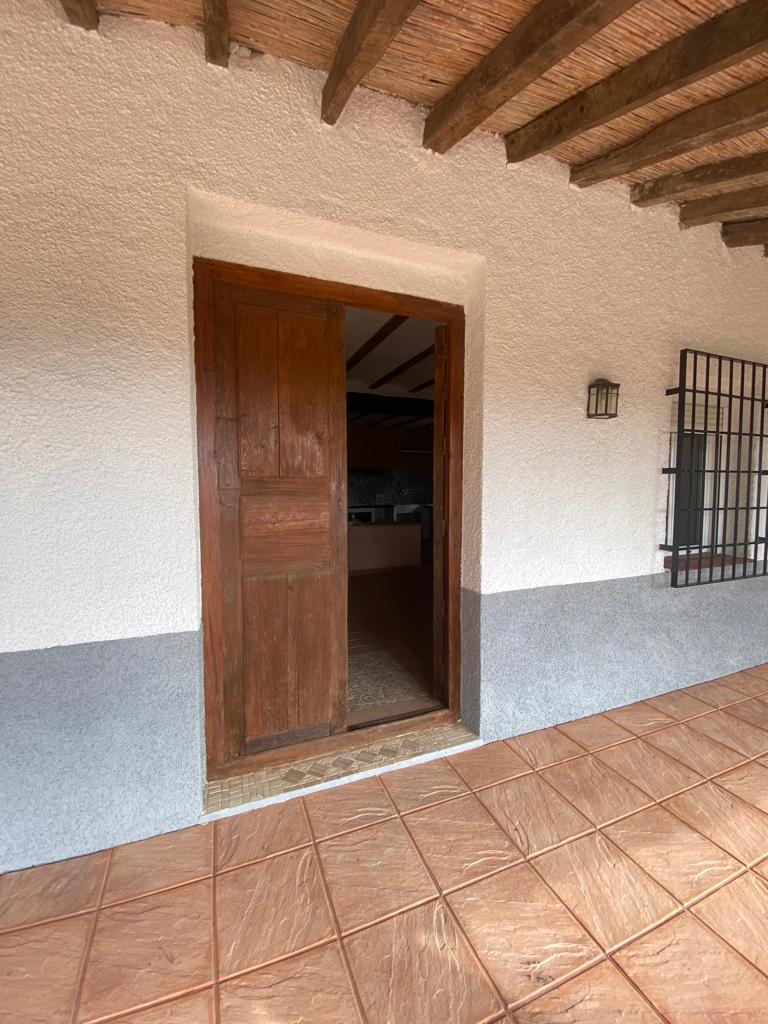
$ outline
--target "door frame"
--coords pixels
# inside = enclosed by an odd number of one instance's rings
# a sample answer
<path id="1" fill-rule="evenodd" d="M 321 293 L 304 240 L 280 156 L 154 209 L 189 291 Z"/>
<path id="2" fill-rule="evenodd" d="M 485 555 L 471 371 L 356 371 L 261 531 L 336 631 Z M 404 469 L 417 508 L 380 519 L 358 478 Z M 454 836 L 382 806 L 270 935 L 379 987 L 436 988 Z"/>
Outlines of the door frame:
<path id="1" fill-rule="evenodd" d="M 197 257 L 193 257 L 193 296 L 196 399 L 209 385 L 202 372 L 201 354 L 210 350 L 214 335 L 213 283 L 218 282 L 243 285 L 257 289 L 330 301 L 374 311 L 444 322 L 447 330 L 444 403 L 445 419 L 443 463 L 444 505 L 443 583 L 444 603 L 443 629 L 446 708 L 410 719 L 372 726 L 233 759 L 220 723 L 225 707 L 225 692 L 220 674 L 204 671 L 206 759 L 208 778 L 221 778 L 363 745 L 380 738 L 405 734 L 458 720 L 460 716 L 461 666 L 461 631 L 460 626 L 463 451 L 464 347 L 464 307 L 426 298 Z M 198 480 L 199 484 L 204 670 L 216 653 L 209 650 L 205 629 L 208 600 L 207 591 L 218 582 L 206 562 L 206 552 L 211 549 L 203 511 L 216 497 L 215 467 L 210 459 L 210 425 L 204 419 L 203 403 L 197 400 Z"/>

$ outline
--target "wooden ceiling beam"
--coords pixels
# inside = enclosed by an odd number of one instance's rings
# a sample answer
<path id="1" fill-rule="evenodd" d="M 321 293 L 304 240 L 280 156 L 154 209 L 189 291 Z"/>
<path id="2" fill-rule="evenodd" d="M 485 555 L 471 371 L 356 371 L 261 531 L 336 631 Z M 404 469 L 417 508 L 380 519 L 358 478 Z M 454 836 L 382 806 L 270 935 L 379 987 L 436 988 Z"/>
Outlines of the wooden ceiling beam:
<path id="1" fill-rule="evenodd" d="M 409 369 L 428 358 L 434 354 L 434 345 L 432 344 L 414 356 L 400 364 L 383 376 L 368 386 L 370 390 L 376 389 L 400 376 Z"/>
<path id="2" fill-rule="evenodd" d="M 87 30 L 98 30 L 99 16 L 96 0 L 61 0 L 61 5 L 66 16 L 70 23 Z"/>
<path id="3" fill-rule="evenodd" d="M 206 62 L 228 68 L 229 60 L 230 42 L 228 0 L 203 0 L 205 50 Z"/>
<path id="4" fill-rule="evenodd" d="M 680 224 L 683 229 L 716 222 L 733 221 L 768 217 L 768 187 L 764 186 L 699 199 L 688 202 L 683 205 L 680 212 Z"/>
<path id="5" fill-rule="evenodd" d="M 434 385 L 434 377 L 433 377 L 409 389 L 409 393 L 417 393 L 430 387 Z"/>
<path id="6" fill-rule="evenodd" d="M 768 176 L 768 151 L 733 158 L 716 163 L 703 165 L 680 173 L 662 176 L 631 186 L 631 201 L 640 208 L 666 202 L 686 200 L 697 197 L 700 192 L 719 187 L 740 184 L 756 184 L 762 176 Z"/>
<path id="7" fill-rule="evenodd" d="M 729 247 L 738 247 L 756 245 L 768 245 L 768 218 L 729 223 L 723 225 L 721 233 L 724 243 Z"/>
<path id="8" fill-rule="evenodd" d="M 768 126 L 768 79 L 755 85 L 700 106 L 695 107 L 658 126 L 642 137 L 603 156 L 572 168 L 570 181 L 581 187 L 593 185 L 672 158 L 693 150 Z"/>
<path id="9" fill-rule="evenodd" d="M 748 0 L 741 5 L 703 23 L 692 31 L 671 41 L 543 114 L 505 137 L 507 160 L 513 164 L 548 150 L 591 129 L 622 116 L 667 94 L 752 57 L 768 48 L 768 4 L 763 0 Z"/>
<path id="10" fill-rule="evenodd" d="M 373 334 L 360 348 L 347 359 L 346 368 L 348 372 L 378 347 L 396 330 L 410 318 L 404 315 L 393 315 L 382 325 Z"/>
<path id="11" fill-rule="evenodd" d="M 532 9 L 492 51 L 487 54 L 456 86 L 440 99 L 426 119 L 423 146 L 443 154 L 481 124 L 505 103 L 520 92 L 566 56 L 635 4 L 638 0 L 539 0 Z"/>
<path id="12" fill-rule="evenodd" d="M 353 91 L 363 78 L 379 62 L 394 38 L 417 4 L 419 0 L 358 0 L 357 5 L 339 44 L 336 54 L 323 90 L 321 112 L 322 120 L 329 124 L 336 122 Z"/>

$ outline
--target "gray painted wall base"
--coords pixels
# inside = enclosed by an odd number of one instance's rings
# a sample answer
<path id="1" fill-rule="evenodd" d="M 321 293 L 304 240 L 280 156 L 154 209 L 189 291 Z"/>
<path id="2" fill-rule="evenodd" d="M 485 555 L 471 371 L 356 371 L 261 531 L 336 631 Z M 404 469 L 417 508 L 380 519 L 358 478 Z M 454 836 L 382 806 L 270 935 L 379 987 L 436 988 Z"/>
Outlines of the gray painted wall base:
<path id="1" fill-rule="evenodd" d="M 3 824 L 0 830 L 0 872 L 56 860 L 185 827 L 200 820 L 203 778 L 201 633 L 180 633 L 14 653 L 0 654 L 0 781 Z"/>
<path id="2" fill-rule="evenodd" d="M 468 627 L 479 616 L 482 685 L 479 692 L 464 694 L 469 713 L 480 719 L 467 722 L 486 742 L 556 724 L 740 670 L 768 660 L 768 578 L 720 583 L 682 590 L 671 590 L 668 573 L 647 576 L 487 595 L 464 595 L 463 614 Z"/>
<path id="3" fill-rule="evenodd" d="M 0 872 L 73 856 L 189 826 L 201 819 L 204 768 L 201 633 L 182 633 L 0 655 L 0 804 L 4 816 L 0 833 Z M 465 591 L 462 598 L 463 714 L 468 726 L 488 741 L 555 724 L 768 661 L 768 578 L 673 591 L 665 574 L 644 577 L 486 595 Z"/>

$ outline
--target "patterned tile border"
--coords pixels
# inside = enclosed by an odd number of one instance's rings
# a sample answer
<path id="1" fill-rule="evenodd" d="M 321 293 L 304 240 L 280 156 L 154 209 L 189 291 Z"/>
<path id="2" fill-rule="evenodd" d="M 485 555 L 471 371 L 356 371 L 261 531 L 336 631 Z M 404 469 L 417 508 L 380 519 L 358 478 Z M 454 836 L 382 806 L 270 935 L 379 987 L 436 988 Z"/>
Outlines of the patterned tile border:
<path id="1" fill-rule="evenodd" d="M 208 781 L 205 787 L 205 813 L 209 814 L 292 792 L 379 768 L 390 766 L 418 756 L 449 749 L 477 740 L 477 736 L 461 722 L 379 741 L 357 749 L 257 771 L 228 779 Z"/>

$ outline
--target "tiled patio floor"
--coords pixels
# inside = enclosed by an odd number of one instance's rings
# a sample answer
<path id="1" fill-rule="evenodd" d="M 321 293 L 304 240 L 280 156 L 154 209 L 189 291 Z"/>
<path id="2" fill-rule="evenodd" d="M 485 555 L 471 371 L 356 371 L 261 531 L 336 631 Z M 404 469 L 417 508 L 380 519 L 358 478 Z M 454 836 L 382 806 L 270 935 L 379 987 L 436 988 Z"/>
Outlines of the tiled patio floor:
<path id="1" fill-rule="evenodd" d="M 521 1024 L 768 1023 L 768 665 L 755 669 L 596 716 L 162 837 L 0 878 L 0 1020 L 5 1024 L 114 1021 L 136 1024 L 474 1024 L 499 1020 Z"/>

